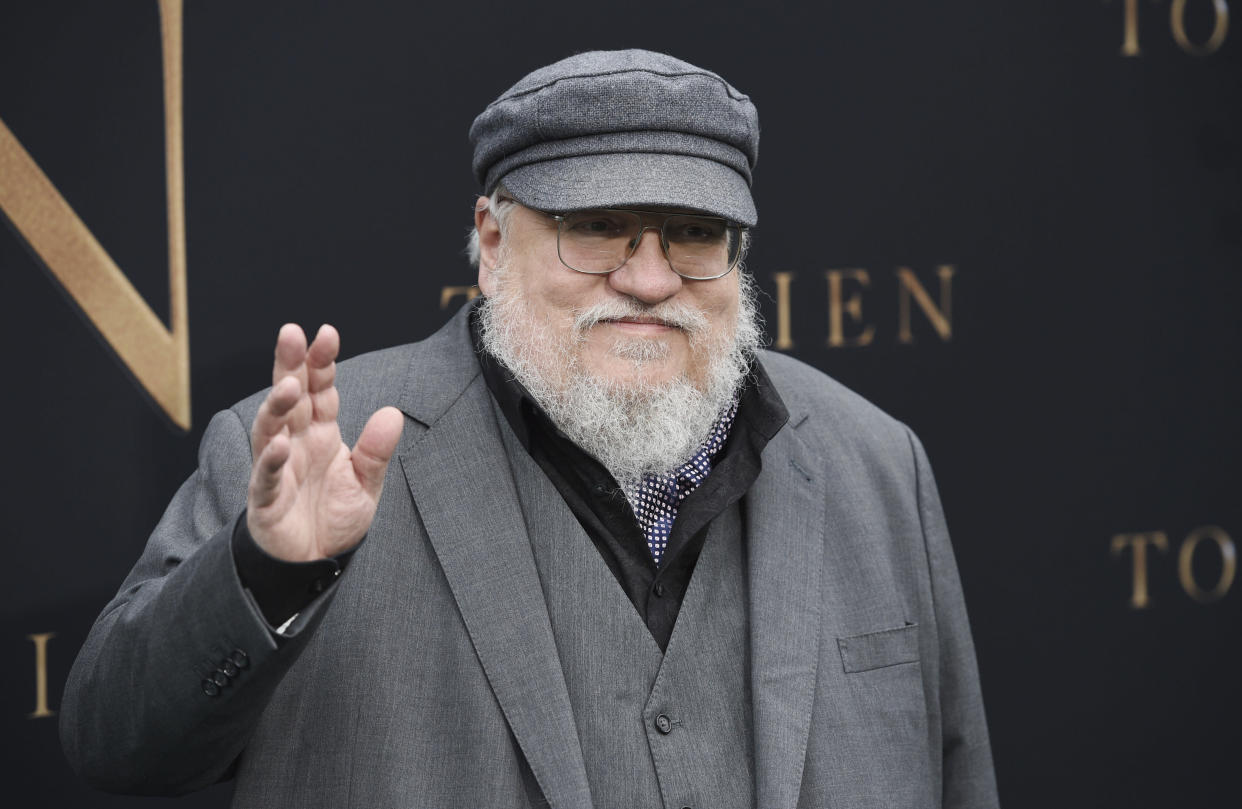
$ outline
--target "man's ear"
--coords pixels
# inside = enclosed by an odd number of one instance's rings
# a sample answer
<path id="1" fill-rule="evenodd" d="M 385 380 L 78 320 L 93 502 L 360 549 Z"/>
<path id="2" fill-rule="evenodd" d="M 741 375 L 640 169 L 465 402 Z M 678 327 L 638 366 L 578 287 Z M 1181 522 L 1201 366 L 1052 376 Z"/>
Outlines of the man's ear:
<path id="1" fill-rule="evenodd" d="M 474 216 L 475 227 L 478 234 L 479 246 L 478 285 L 483 295 L 490 295 L 493 287 L 491 271 L 497 264 L 500 248 L 501 234 L 499 224 L 488 208 L 489 198 L 481 195 L 476 201 Z"/>

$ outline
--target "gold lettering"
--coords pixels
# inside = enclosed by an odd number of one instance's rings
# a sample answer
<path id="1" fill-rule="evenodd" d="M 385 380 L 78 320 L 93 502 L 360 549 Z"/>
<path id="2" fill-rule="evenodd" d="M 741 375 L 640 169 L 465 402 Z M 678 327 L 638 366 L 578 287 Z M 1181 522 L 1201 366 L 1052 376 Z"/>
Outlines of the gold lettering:
<path id="1" fill-rule="evenodd" d="M 794 348 L 794 343 L 791 336 L 790 287 L 794 276 L 793 272 L 778 272 L 773 275 L 777 289 L 777 332 L 773 348 L 780 350 L 790 350 Z"/>
<path id="2" fill-rule="evenodd" d="M 913 336 L 911 331 L 910 300 L 912 296 L 941 339 L 947 343 L 952 338 L 951 283 L 956 269 L 951 265 L 941 265 L 936 268 L 940 283 L 940 303 L 939 307 L 934 303 L 911 269 L 902 267 L 896 271 L 899 284 L 899 324 L 898 343 L 913 344 Z"/>
<path id="3" fill-rule="evenodd" d="M 442 287 L 440 299 L 440 308 L 445 309 L 454 298 L 460 296 L 465 296 L 467 302 L 475 299 L 481 293 L 477 285 L 469 285 L 467 286 L 446 286 Z"/>
<path id="4" fill-rule="evenodd" d="M 48 642 L 57 633 L 40 633 L 26 636 L 35 644 L 35 663 L 36 689 L 35 710 L 29 714 L 30 719 L 52 717 L 56 713 L 48 708 L 47 667 L 47 648 Z"/>
<path id="5" fill-rule="evenodd" d="M 1149 544 L 1161 552 L 1167 552 L 1168 542 L 1166 535 L 1162 531 L 1136 534 L 1119 534 L 1112 537 L 1111 544 L 1112 556 L 1120 556 L 1128 546 L 1132 552 L 1132 593 L 1130 605 L 1135 609 L 1143 609 L 1151 605 L 1148 591 L 1147 548 Z"/>
<path id="6" fill-rule="evenodd" d="M 1139 43 L 1138 0 L 1124 0 L 1123 44 L 1120 52 L 1123 56 L 1134 57 L 1141 55 Z"/>
<path id="7" fill-rule="evenodd" d="M 188 431 L 191 417 L 186 272 L 182 118 L 182 0 L 159 0 L 164 80 L 166 187 L 167 198 L 171 329 L 167 329 L 11 131 L 0 120 L 0 208 L 150 396 L 177 426 Z"/>
<path id="8" fill-rule="evenodd" d="M 1212 0 L 1215 16 L 1213 31 L 1207 41 L 1202 45 L 1196 45 L 1190 41 L 1185 28 L 1185 17 L 1188 0 L 1173 0 L 1170 10 L 1170 23 L 1174 39 L 1185 52 L 1198 56 L 1207 56 L 1219 50 L 1226 38 L 1228 30 L 1229 14 L 1226 0 Z"/>
<path id="9" fill-rule="evenodd" d="M 1220 527 L 1206 526 L 1197 529 L 1187 536 L 1180 547 L 1178 568 L 1180 582 L 1186 593 L 1200 603 L 1210 603 L 1221 600 L 1229 591 L 1235 577 L 1237 565 L 1235 547 L 1229 536 Z M 1222 571 L 1217 584 L 1210 590 L 1202 590 L 1195 581 L 1193 569 L 1193 560 L 1196 549 L 1203 539 L 1212 539 L 1218 546 L 1222 561 Z"/>
<path id="10" fill-rule="evenodd" d="M 854 268 L 842 270 L 828 270 L 826 273 L 829 284 L 829 332 L 828 343 L 829 347 L 862 347 L 870 344 L 874 338 L 875 326 L 869 323 L 858 336 L 847 339 L 844 335 L 843 315 L 848 314 L 855 323 L 862 321 L 862 292 L 858 291 L 843 301 L 842 287 L 845 280 L 855 281 L 864 289 L 870 285 L 869 273 L 866 269 Z"/>

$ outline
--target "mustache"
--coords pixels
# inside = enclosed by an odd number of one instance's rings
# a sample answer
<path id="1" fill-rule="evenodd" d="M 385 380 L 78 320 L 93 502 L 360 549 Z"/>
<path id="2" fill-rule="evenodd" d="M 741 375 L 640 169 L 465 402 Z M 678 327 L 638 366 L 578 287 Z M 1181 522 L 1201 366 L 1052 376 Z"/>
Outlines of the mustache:
<path id="1" fill-rule="evenodd" d="M 682 302 L 666 301 L 651 306 L 633 299 L 617 299 L 598 303 L 582 309 L 575 314 L 575 332 L 579 338 L 583 338 L 589 329 L 602 322 L 614 320 L 641 318 L 679 329 L 694 337 L 706 332 L 710 326 L 707 317 L 702 311 Z"/>

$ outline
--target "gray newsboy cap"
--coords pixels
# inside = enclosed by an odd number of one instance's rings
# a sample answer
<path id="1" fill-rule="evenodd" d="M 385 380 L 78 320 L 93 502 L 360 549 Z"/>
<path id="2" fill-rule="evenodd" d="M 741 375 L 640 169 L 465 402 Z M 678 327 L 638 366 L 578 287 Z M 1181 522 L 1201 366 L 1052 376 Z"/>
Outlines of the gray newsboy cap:
<path id="1" fill-rule="evenodd" d="M 593 51 L 572 56 L 532 72 L 495 100 L 472 122 L 473 172 L 489 195 L 501 181 L 516 200 L 532 208 L 556 212 L 595 207 L 673 206 L 711 213 L 745 225 L 755 225 L 758 216 L 749 190 L 758 153 L 758 115 L 752 101 L 715 74 L 664 54 L 634 49 L 621 51 Z"/>

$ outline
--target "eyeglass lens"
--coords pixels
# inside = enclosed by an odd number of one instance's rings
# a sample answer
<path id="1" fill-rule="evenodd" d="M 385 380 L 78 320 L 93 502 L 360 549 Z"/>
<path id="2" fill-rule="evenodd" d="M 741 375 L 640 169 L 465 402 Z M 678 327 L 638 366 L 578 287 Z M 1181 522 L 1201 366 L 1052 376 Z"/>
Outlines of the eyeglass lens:
<path id="1" fill-rule="evenodd" d="M 712 278 L 725 274 L 735 263 L 740 246 L 740 229 L 720 218 L 685 215 L 646 215 L 632 211 L 599 209 L 575 212 L 564 216 L 559 225 L 559 247 L 561 260 L 575 270 L 590 273 L 606 273 L 620 268 L 633 253 L 646 218 L 649 227 L 655 227 L 662 220 L 663 242 L 670 265 L 678 274 L 692 278 Z"/>

